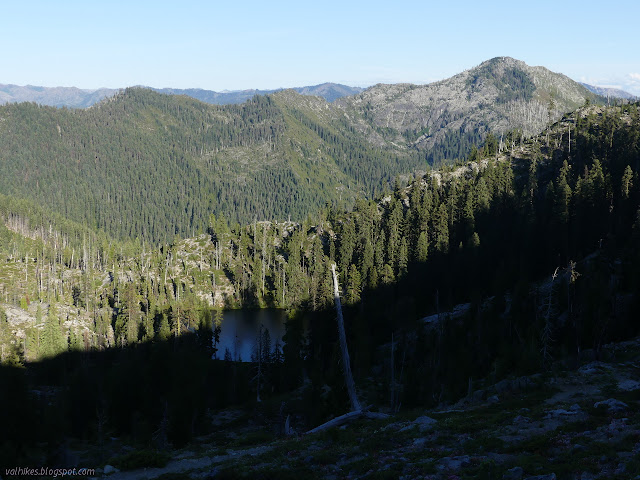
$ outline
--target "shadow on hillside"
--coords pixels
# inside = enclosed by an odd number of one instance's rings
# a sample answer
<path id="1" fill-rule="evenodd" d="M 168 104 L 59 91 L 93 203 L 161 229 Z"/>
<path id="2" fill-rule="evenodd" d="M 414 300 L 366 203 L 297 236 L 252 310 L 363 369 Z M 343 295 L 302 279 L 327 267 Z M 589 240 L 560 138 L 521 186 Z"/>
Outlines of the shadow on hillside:
<path id="1" fill-rule="evenodd" d="M 525 263 L 521 256 L 533 254 L 527 249 L 508 248 L 499 253 L 486 248 L 461 250 L 432 258 L 426 263 L 409 265 L 408 273 L 393 282 L 362 292 L 360 303 L 343 305 L 353 369 L 364 403 L 381 408 L 432 406 L 462 398 L 485 377 L 495 381 L 509 375 L 532 373 L 545 367 L 542 333 L 547 323 L 553 323 L 553 338 L 548 345 L 551 359 L 569 358 L 576 364 L 576 348 L 597 350 L 602 343 L 638 334 L 634 320 L 639 309 L 637 292 L 633 293 L 634 263 L 612 272 L 610 260 L 620 253 L 616 248 L 608 252 L 606 247 L 576 265 L 582 276 L 572 285 L 561 270 L 555 288 L 546 288 L 544 280 L 535 285 L 529 280 L 552 266 L 553 259 L 537 264 Z M 129 443 L 153 448 L 178 447 L 213 431 L 209 413 L 235 404 L 255 408 L 257 364 L 212 359 L 211 334 L 197 331 L 163 342 L 150 342 L 102 351 L 72 352 L 21 367 L 0 366 L 0 467 L 30 462 L 50 466 L 69 467 L 69 441 L 94 446 L 102 462 L 112 437 L 122 438 Z M 288 315 L 282 361 L 263 363 L 260 380 L 263 399 L 276 398 L 281 411 L 287 402 L 287 411 L 302 417 L 302 424 L 314 425 L 348 409 L 333 308 L 314 312 L 303 308 Z M 555 305 L 552 320 L 540 314 L 549 302 Z M 467 300 L 464 308 L 454 315 L 450 314 L 456 304 Z M 425 322 L 419 318 L 436 313 L 437 322 Z M 305 384 L 301 394 L 281 396 Z M 609 286 L 615 275 L 620 288 Z"/>
<path id="2" fill-rule="evenodd" d="M 483 378 L 494 381 L 509 375 L 532 373 L 550 367 L 552 360 L 569 359 L 575 364 L 581 360 L 579 352 L 590 349 L 595 359 L 603 343 L 638 334 L 640 256 L 627 218 L 591 233 L 580 223 L 563 233 L 553 223 L 531 222 L 508 204 L 497 204 L 495 211 L 477 214 L 476 228 L 481 244 L 470 242 L 444 254 L 432 254 L 426 262 L 409 264 L 405 272 L 360 293 L 360 301 L 343 306 L 352 366 L 364 404 L 390 409 L 433 406 L 459 399 L 479 386 Z M 258 379 L 264 400 L 293 392 L 279 407 L 302 417 L 301 424 L 312 426 L 348 409 L 334 314 L 331 304 L 319 312 L 303 307 L 288 316 L 282 362 L 267 361 L 258 371 L 257 364 L 212 360 L 211 332 L 192 332 L 165 342 L 151 342 L 103 351 L 71 352 L 22 367 L 0 367 L 0 467 L 31 462 L 51 466 L 69 467 L 67 441 L 96 446 L 99 456 L 112 437 L 124 438 L 129 443 L 156 448 L 184 445 L 198 436 L 212 432 L 209 413 L 232 405 L 247 405 L 256 398 Z M 446 314 L 460 304 L 466 304 L 456 315 Z M 425 322 L 420 319 L 435 313 L 436 322 Z M 558 276 L 551 282 L 551 274 L 559 267 Z"/>
<path id="3" fill-rule="evenodd" d="M 69 468 L 65 444 L 69 438 L 101 446 L 109 442 L 111 437 L 125 436 L 133 442 L 157 448 L 182 445 L 198 434 L 205 433 L 206 411 L 248 400 L 251 365 L 211 360 L 211 349 L 204 345 L 196 332 L 165 342 L 138 344 L 132 347 L 86 352 L 70 352 L 23 367 L 0 367 L 0 422 L 2 433 L 0 440 L 0 466 L 18 466 L 25 462 Z"/>

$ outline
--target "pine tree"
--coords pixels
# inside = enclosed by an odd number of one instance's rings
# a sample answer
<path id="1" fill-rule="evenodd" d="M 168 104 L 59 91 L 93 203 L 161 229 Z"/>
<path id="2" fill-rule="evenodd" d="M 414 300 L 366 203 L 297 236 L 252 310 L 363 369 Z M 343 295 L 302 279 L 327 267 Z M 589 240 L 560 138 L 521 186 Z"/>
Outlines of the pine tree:
<path id="1" fill-rule="evenodd" d="M 262 362 L 263 366 L 272 363 L 272 354 L 271 339 L 270 332 L 268 328 L 264 328 L 262 332 L 262 344 L 261 348 Z"/>
<path id="2" fill-rule="evenodd" d="M 24 351 L 25 360 L 29 361 L 32 360 L 36 360 L 40 358 L 39 344 L 40 342 L 40 335 L 38 329 L 33 327 L 29 327 L 25 329 L 25 353 Z"/>
<path id="3" fill-rule="evenodd" d="M 11 345 L 10 344 L 11 334 L 7 317 L 6 313 L 4 309 L 0 308 L 0 364 L 3 364 L 8 357 Z"/>
<path id="4" fill-rule="evenodd" d="M 222 308 L 219 307 L 214 310 L 213 325 L 213 354 L 217 357 L 218 346 L 220 342 L 221 329 L 223 321 L 223 313 Z"/>
<path id="5" fill-rule="evenodd" d="M 46 358 L 54 356 L 67 350 L 67 341 L 62 332 L 60 322 L 58 317 L 57 310 L 55 303 L 52 303 L 49 307 L 47 318 L 44 327 L 41 331 L 41 337 L 40 341 L 42 357 Z"/>
<path id="6" fill-rule="evenodd" d="M 416 260 L 419 262 L 426 262 L 428 257 L 428 239 L 426 231 L 421 231 L 419 235 L 416 250 Z"/>
<path id="7" fill-rule="evenodd" d="M 166 311 L 163 311 L 160 318 L 156 334 L 157 339 L 161 341 L 165 341 L 169 339 L 171 335 L 171 329 Z"/>
<path id="8" fill-rule="evenodd" d="M 447 253 L 449 249 L 449 222 L 447 209 L 445 203 L 441 203 L 438 208 L 434 222 L 434 242 L 436 251 L 443 253 Z"/>
<path id="9" fill-rule="evenodd" d="M 401 243 L 399 252 L 398 263 L 398 276 L 402 277 L 407 274 L 408 268 L 408 242 L 406 237 L 403 237 Z"/>
<path id="10" fill-rule="evenodd" d="M 376 242 L 374 252 L 374 257 L 375 267 L 379 273 L 381 273 L 384 265 L 384 253 L 386 246 L 386 239 L 384 231 L 381 231 Z"/>
<path id="11" fill-rule="evenodd" d="M 361 277 L 359 272 L 355 265 L 351 264 L 349 267 L 347 275 L 346 301 L 350 304 L 355 304 L 360 300 L 361 286 Z"/>
<path id="12" fill-rule="evenodd" d="M 374 268 L 374 248 L 372 243 L 367 239 L 363 239 L 364 246 L 361 249 L 362 253 L 360 256 L 360 266 L 359 270 L 363 279 L 365 279 L 365 283 L 371 287 L 371 279 L 372 271 Z"/>
<path id="13" fill-rule="evenodd" d="M 460 230 L 463 238 L 469 238 L 472 234 L 475 229 L 475 215 L 474 213 L 475 209 L 473 195 L 470 189 L 466 196 L 464 206 L 462 211 L 461 226 Z"/>
<path id="14" fill-rule="evenodd" d="M 77 330 L 73 328 L 69 330 L 68 343 L 68 347 L 69 351 L 83 351 L 84 347 L 81 335 L 77 331 Z"/>
<path id="15" fill-rule="evenodd" d="M 387 254 L 386 258 L 388 263 L 393 266 L 397 265 L 400 246 L 400 238 L 402 234 L 402 224 L 403 220 L 402 203 L 396 199 L 393 203 L 387 222 Z"/>
<path id="16" fill-rule="evenodd" d="M 565 159 L 559 175 L 554 186 L 554 209 L 553 213 L 555 220 L 562 224 L 566 224 L 569 220 L 570 208 L 570 204 L 572 195 L 572 191 L 568 182 L 568 175 L 570 168 L 570 166 Z"/>
<path id="17" fill-rule="evenodd" d="M 471 237 L 470 245 L 473 250 L 474 248 L 474 250 L 480 247 L 480 239 L 478 233 L 474 231 Z"/>
<path id="18" fill-rule="evenodd" d="M 498 153 L 498 140 L 493 133 L 488 133 L 485 139 L 485 145 L 483 151 L 483 156 L 488 157 L 492 157 Z"/>
<path id="19" fill-rule="evenodd" d="M 418 230 L 426 230 L 431 217 L 433 202 L 433 197 L 431 189 L 428 188 L 424 191 L 418 213 Z"/>
<path id="20" fill-rule="evenodd" d="M 629 199 L 630 192 L 633 186 L 633 171 L 631 167 L 627 165 L 624 170 L 621 182 L 621 194 L 623 199 Z"/>
<path id="21" fill-rule="evenodd" d="M 388 263 L 384 265 L 382 273 L 382 283 L 385 285 L 389 285 L 394 281 L 395 277 L 394 276 L 393 269 Z"/>
<path id="22" fill-rule="evenodd" d="M 488 186 L 484 176 L 479 178 L 475 190 L 476 197 L 474 202 L 478 210 L 482 212 L 489 210 L 491 202 L 491 193 Z"/>
<path id="23" fill-rule="evenodd" d="M 339 237 L 340 241 L 339 250 L 340 267 L 342 271 L 347 271 L 348 267 L 351 263 L 356 243 L 356 236 L 354 222 L 350 219 L 345 221 L 342 225 L 341 233 Z"/>
<path id="24" fill-rule="evenodd" d="M 529 205 L 533 207 L 535 196 L 536 198 L 538 187 L 538 176 L 539 156 L 539 149 L 534 149 L 534 153 L 530 161 L 528 170 L 527 191 L 527 196 L 529 201 Z M 538 146 L 537 142 L 535 145 Z"/>

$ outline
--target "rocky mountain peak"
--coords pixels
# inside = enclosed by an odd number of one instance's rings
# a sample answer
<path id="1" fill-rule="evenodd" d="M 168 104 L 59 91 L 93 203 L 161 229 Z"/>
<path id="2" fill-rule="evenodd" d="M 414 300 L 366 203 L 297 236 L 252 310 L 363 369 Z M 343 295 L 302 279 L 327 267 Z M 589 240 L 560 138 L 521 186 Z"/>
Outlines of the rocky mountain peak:
<path id="1" fill-rule="evenodd" d="M 464 155 L 466 146 L 479 142 L 489 130 L 499 135 L 513 129 L 521 129 L 525 135 L 535 134 L 550 121 L 555 121 L 565 113 L 582 105 L 588 99 L 597 103 L 597 96 L 576 82 L 561 74 L 555 73 L 543 67 L 530 67 L 525 62 L 509 57 L 495 57 L 473 68 L 447 79 L 425 85 L 399 84 L 390 85 L 380 84 L 370 88 L 358 95 L 341 99 L 336 102 L 359 118 L 359 126 L 363 131 L 370 130 L 370 137 L 376 137 L 378 142 L 431 151 L 435 147 L 457 144 L 459 149 L 446 152 L 454 158 Z"/>

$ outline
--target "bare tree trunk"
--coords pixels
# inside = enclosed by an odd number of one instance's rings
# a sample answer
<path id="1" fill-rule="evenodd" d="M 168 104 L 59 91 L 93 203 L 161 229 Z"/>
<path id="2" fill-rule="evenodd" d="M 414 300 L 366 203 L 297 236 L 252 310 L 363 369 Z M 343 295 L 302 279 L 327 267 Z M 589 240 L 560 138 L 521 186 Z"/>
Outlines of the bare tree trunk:
<path id="1" fill-rule="evenodd" d="M 360 411 L 362 408 L 356 394 L 355 384 L 350 367 L 350 360 L 347 345 L 341 306 L 339 291 L 339 286 L 335 268 L 336 266 L 334 262 L 331 267 L 333 277 L 334 289 L 334 299 L 337 313 L 339 338 L 343 361 L 343 367 L 346 384 L 350 400 L 352 411 Z"/>
<path id="2" fill-rule="evenodd" d="M 258 359 L 258 363 L 257 386 L 257 395 L 256 400 L 258 403 L 261 402 L 260 393 L 260 385 L 262 373 L 262 367 L 261 363 L 262 357 L 262 347 L 263 349 L 262 340 L 262 323 L 259 328 L 258 349 L 257 353 Z"/>
<path id="3" fill-rule="evenodd" d="M 335 418 L 305 433 L 314 434 L 338 426 L 342 425 L 361 418 L 374 419 L 385 419 L 389 418 L 389 415 L 383 413 L 371 412 L 364 410 L 356 410 Z"/>
<path id="4" fill-rule="evenodd" d="M 282 304 L 283 308 L 285 304 L 285 293 L 286 277 L 284 263 L 282 265 Z"/>
<path id="5" fill-rule="evenodd" d="M 391 411 L 395 411 L 395 379 L 394 350 L 394 336 L 392 332 L 391 353 L 391 383 L 390 387 L 391 393 L 391 397 L 390 401 Z"/>
<path id="6" fill-rule="evenodd" d="M 544 318 L 545 322 L 541 336 L 541 340 L 542 346 L 541 351 L 543 364 L 546 368 L 550 365 L 552 358 L 550 351 L 553 340 L 552 336 L 553 332 L 552 318 L 555 313 L 555 308 L 553 296 L 554 290 L 554 283 L 558 275 L 559 268 L 556 268 L 552 276 L 548 295 L 545 303 L 543 307 L 545 309 Z"/>
<path id="7" fill-rule="evenodd" d="M 339 337 L 343 360 L 343 366 L 346 384 L 350 399 L 352 410 L 344 415 L 334 418 L 319 426 L 307 432 L 307 434 L 311 434 L 323 431 L 338 426 L 343 425 L 359 418 L 376 419 L 381 419 L 390 418 L 386 414 L 368 411 L 371 406 L 363 407 L 361 406 L 356 394 L 355 384 L 350 367 L 350 361 L 347 346 L 339 292 L 339 286 L 336 271 L 336 264 L 332 263 L 331 268 L 334 286 L 334 298 L 337 312 Z"/>

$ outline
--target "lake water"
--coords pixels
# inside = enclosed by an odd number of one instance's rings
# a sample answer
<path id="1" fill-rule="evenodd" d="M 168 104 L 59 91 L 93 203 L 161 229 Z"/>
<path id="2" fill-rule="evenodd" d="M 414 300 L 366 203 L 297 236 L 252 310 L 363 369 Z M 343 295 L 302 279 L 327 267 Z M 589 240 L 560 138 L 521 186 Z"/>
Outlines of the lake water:
<path id="1" fill-rule="evenodd" d="M 261 326 L 269 330 L 271 341 L 271 349 L 273 349 L 277 340 L 282 348 L 282 338 L 285 333 L 285 324 L 287 317 L 286 311 L 278 309 L 259 309 L 253 310 L 243 309 L 224 311 L 221 328 L 220 341 L 217 354 L 217 359 L 224 359 L 225 349 L 229 350 L 233 360 L 250 361 Z"/>

